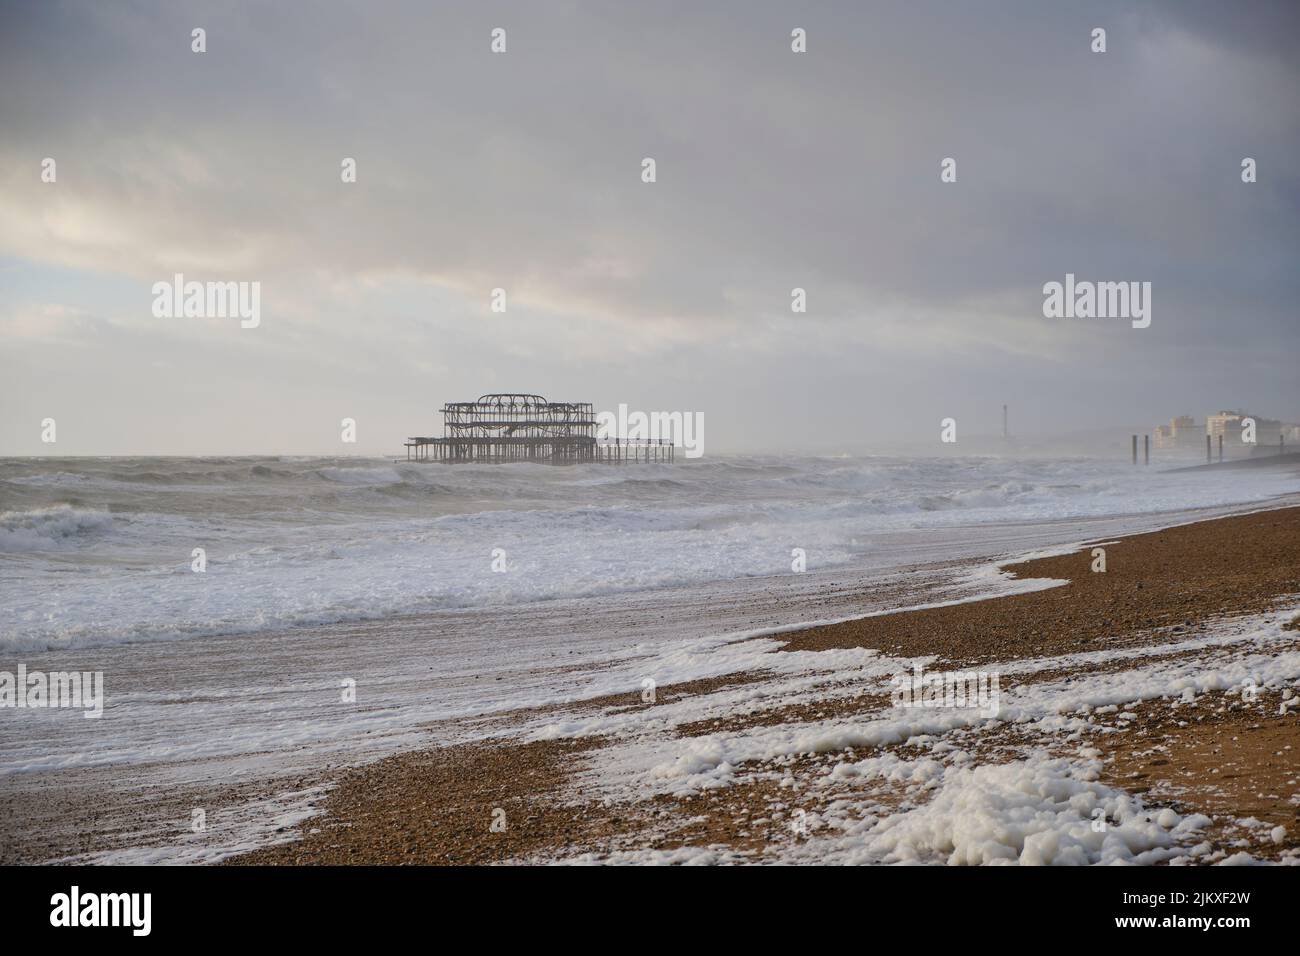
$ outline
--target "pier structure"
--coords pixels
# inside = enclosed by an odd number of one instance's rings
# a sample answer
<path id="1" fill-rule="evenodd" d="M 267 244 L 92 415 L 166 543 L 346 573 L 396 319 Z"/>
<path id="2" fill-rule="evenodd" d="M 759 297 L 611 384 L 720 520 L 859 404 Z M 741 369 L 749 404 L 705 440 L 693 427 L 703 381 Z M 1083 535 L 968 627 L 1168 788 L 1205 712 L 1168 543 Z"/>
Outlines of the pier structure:
<path id="1" fill-rule="evenodd" d="M 598 441 L 596 420 L 591 403 L 551 402 L 539 395 L 524 393 L 489 393 L 472 402 L 447 403 L 441 410 L 445 429 L 442 437 L 410 437 L 404 442 L 408 461 L 459 463 L 499 463 L 525 461 L 563 464 L 586 462 L 621 463 L 673 462 L 675 448 L 670 440 Z"/>

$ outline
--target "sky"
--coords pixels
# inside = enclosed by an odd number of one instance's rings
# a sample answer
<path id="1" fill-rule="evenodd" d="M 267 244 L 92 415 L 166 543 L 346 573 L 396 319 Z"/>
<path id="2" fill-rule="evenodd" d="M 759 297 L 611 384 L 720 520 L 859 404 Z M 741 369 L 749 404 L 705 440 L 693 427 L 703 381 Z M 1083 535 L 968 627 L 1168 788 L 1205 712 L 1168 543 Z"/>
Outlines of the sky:
<path id="1" fill-rule="evenodd" d="M 1015 435 L 1050 436 L 1233 408 L 1300 422 L 1300 56 L 1300 6 L 1293 3 L 731 2 L 315 2 L 0 2 L 0 455 L 401 454 L 405 436 L 440 434 L 439 406 L 496 391 L 536 392 L 553 400 L 703 414 L 709 452 L 862 453 L 939 441 L 941 418 L 954 417 L 961 437 L 998 433 L 1007 402 Z M 1151 282 L 1151 322 L 1043 316 L 1044 283 L 1078 280 Z M 259 283 L 260 324 L 244 329 L 238 316 L 156 316 L 154 284 L 180 273 L 187 281 Z M 806 290 L 807 312 L 791 311 L 791 289 Z M 342 443 L 342 419 L 356 421 L 356 443 Z M 1256 182 L 1241 181 L 1245 157 L 1256 160 Z M 956 181 L 941 181 L 943 159 L 955 159 Z M 794 29 L 806 31 L 806 52 L 791 51 Z M 1093 52 L 1094 28 L 1106 30 L 1106 52 Z M 42 442 L 44 420 L 55 419 L 57 441 Z M 205 30 L 206 52 L 192 51 L 194 28 Z M 506 290 L 506 312 L 490 308 L 496 288 Z M 344 159 L 356 160 L 356 182 L 343 182 Z M 495 28 L 505 30 L 505 53 L 491 51 Z M 643 159 L 655 159 L 655 182 L 643 182 Z M 42 181 L 45 159 L 55 159 L 55 182 Z"/>

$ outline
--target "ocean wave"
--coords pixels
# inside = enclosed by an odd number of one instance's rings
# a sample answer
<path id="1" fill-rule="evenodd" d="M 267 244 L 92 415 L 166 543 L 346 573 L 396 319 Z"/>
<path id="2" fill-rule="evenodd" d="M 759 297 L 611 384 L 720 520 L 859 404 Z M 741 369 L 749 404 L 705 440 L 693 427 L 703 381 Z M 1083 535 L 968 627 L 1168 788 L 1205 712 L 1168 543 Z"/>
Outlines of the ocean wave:
<path id="1" fill-rule="evenodd" d="M 93 480 L 88 476 L 83 474 L 60 471 L 51 473 L 45 473 L 27 476 L 15 476 L 4 479 L 6 483 L 17 485 L 35 487 L 52 487 L 81 485 Z"/>
<path id="2" fill-rule="evenodd" d="M 395 468 L 387 467 L 329 467 L 317 469 L 313 474 L 329 482 L 351 485 L 382 485 L 403 483 L 404 479 Z"/>
<path id="3" fill-rule="evenodd" d="M 0 552 L 16 553 L 67 549 L 78 546 L 85 539 L 104 534 L 112 529 L 114 522 L 113 516 L 105 512 L 76 508 L 69 505 L 57 505 L 52 507 L 23 511 L 7 511 L 0 514 Z"/>

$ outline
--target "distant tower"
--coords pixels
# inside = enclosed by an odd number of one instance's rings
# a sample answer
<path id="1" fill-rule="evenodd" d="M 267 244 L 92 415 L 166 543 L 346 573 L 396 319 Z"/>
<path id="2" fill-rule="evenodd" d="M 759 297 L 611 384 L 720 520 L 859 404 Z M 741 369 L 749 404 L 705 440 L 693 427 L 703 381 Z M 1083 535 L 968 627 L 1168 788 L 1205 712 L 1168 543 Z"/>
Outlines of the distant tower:
<path id="1" fill-rule="evenodd" d="M 1002 436 L 1005 442 L 1008 438 L 1008 406 L 1004 403 L 1002 407 L 1003 415 L 1003 423 Z"/>

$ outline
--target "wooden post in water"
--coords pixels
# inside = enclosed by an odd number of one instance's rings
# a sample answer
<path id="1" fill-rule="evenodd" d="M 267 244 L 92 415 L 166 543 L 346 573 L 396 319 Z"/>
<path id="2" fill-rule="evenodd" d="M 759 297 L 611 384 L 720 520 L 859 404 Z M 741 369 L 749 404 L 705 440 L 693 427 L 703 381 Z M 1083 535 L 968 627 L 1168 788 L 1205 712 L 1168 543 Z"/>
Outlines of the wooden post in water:
<path id="1" fill-rule="evenodd" d="M 1212 440 L 1211 436 L 1207 434 L 1206 437 L 1206 449 L 1207 463 L 1212 463 Z"/>
<path id="2" fill-rule="evenodd" d="M 1135 433 L 1132 437 L 1132 462 L 1135 466 L 1137 463 L 1137 436 Z"/>
<path id="3" fill-rule="evenodd" d="M 1223 436 L 1221 433 L 1218 437 L 1218 458 L 1219 462 L 1223 462 Z"/>
<path id="4" fill-rule="evenodd" d="M 1150 435 L 1144 435 L 1144 465 L 1149 465 L 1150 439 Z"/>

